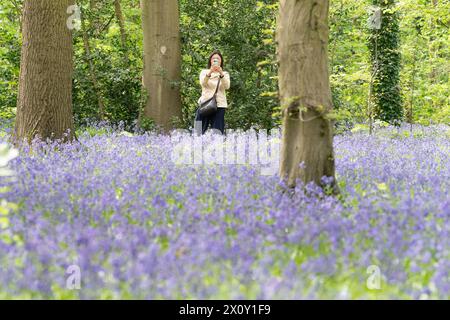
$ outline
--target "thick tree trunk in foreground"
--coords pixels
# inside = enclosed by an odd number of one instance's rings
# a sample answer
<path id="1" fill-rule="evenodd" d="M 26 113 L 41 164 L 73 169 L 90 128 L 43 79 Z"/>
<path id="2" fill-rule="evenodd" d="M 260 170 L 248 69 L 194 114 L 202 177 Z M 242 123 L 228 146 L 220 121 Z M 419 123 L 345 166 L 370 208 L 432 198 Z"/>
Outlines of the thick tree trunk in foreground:
<path id="1" fill-rule="evenodd" d="M 14 139 L 16 142 L 25 138 L 29 141 L 37 135 L 44 139 L 49 138 L 57 139 L 72 140 L 74 132 L 72 109 L 72 75 L 73 71 L 72 58 L 72 34 L 67 25 L 68 16 L 67 11 L 68 7 L 73 4 L 73 0 L 26 0 L 24 4 L 21 61 L 18 100 Z M 70 133 L 66 139 L 63 134 L 70 128 Z"/>
<path id="2" fill-rule="evenodd" d="M 332 142 L 333 134 L 333 125 L 326 117 L 327 112 L 332 109 L 332 102 L 329 78 L 327 50 L 328 44 L 328 20 L 329 0 L 301 0 L 295 1 L 281 0 L 276 34 L 278 46 L 279 76 L 279 90 L 283 114 L 282 118 L 283 124 L 280 170 L 280 177 L 287 179 L 288 186 L 295 187 L 297 177 L 305 183 L 312 181 L 322 186 L 321 177 L 326 176 L 335 178 L 335 167 Z M 338 193 L 337 185 L 332 183 L 334 192 Z M 298 166 L 304 161 L 304 167 Z"/>
<path id="3" fill-rule="evenodd" d="M 181 76 L 181 53 L 179 27 L 179 13 L 177 0 L 141 0 L 144 53 L 144 71 L 143 78 L 144 86 L 149 96 L 144 111 L 144 116 L 153 119 L 156 124 L 167 130 L 172 128 L 171 117 L 181 117 L 181 100 L 179 87 L 179 83 Z"/>

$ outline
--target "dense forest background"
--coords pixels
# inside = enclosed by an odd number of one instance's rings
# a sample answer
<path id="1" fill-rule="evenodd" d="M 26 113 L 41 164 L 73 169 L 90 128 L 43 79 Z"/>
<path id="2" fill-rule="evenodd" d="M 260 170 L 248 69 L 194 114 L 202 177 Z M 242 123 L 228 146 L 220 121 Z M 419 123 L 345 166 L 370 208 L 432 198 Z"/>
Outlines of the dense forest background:
<path id="1" fill-rule="evenodd" d="M 275 33 L 278 4 L 275 0 L 258 1 L 254 0 L 179 0 L 182 55 L 182 80 L 179 84 L 182 96 L 183 118 L 178 120 L 177 127 L 188 128 L 192 125 L 196 102 L 200 94 L 199 71 L 207 65 L 207 58 L 213 49 L 219 49 L 224 53 L 225 68 L 231 75 L 231 86 L 228 96 L 230 107 L 226 120 L 228 128 L 271 128 L 280 124 L 277 84 L 277 71 Z M 76 126 L 86 126 L 90 121 L 103 120 L 116 124 L 121 123 L 130 130 L 134 128 L 145 99 L 142 86 L 142 30 L 139 0 L 83 0 L 76 3 L 82 8 L 82 27 L 74 33 L 74 51 L 73 108 Z M 410 0 L 397 2 L 391 9 L 398 18 L 398 36 L 400 61 L 398 99 L 402 109 L 404 121 L 424 124 L 435 123 L 450 123 L 450 46 L 450 2 L 442 0 Z M 370 112 L 368 105 L 369 84 L 371 79 L 371 30 L 367 27 L 368 8 L 374 1 L 331 1 L 329 55 L 332 90 L 338 129 L 351 127 L 356 124 L 367 123 Z M 0 3 L 0 118 L 13 120 L 17 101 L 21 40 L 21 0 L 11 0 Z M 145 126 L 153 128 L 150 119 Z M 100 107 L 106 112 L 99 114 Z"/>

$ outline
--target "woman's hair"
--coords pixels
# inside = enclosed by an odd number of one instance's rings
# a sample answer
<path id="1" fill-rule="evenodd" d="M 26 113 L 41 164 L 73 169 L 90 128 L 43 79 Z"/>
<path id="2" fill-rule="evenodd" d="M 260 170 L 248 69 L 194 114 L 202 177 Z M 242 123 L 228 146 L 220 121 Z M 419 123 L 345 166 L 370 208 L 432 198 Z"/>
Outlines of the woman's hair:
<path id="1" fill-rule="evenodd" d="M 218 50 L 214 50 L 209 57 L 208 62 L 208 67 L 206 68 L 210 69 L 211 67 L 211 58 L 216 54 L 218 54 L 221 58 L 221 65 L 220 65 L 223 70 L 223 68 L 224 60 L 222 55 L 220 51 Z"/>

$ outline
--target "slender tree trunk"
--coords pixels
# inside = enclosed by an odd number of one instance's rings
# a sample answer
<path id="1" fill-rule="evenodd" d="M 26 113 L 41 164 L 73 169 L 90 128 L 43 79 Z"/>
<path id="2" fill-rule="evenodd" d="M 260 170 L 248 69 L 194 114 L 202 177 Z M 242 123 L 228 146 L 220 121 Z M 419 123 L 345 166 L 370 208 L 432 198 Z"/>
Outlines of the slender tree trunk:
<path id="1" fill-rule="evenodd" d="M 81 18 L 82 34 L 83 42 L 85 53 L 85 59 L 89 66 L 89 74 L 95 94 L 97 99 L 98 107 L 98 115 L 99 119 L 103 119 L 105 115 L 105 109 L 103 99 L 97 77 L 96 69 L 92 57 L 91 52 L 91 48 L 88 35 L 87 33 L 84 14 L 81 12 Z"/>
<path id="2" fill-rule="evenodd" d="M 413 63 L 412 77 L 411 84 L 411 91 L 410 106 L 409 113 L 407 119 L 409 120 L 410 124 L 410 130 L 412 133 L 413 115 L 414 98 L 415 84 L 416 65 L 417 55 L 417 48 L 415 47 L 414 46 Z"/>
<path id="3" fill-rule="evenodd" d="M 89 9 L 91 13 L 95 13 L 92 16 L 90 20 L 90 24 L 93 29 L 94 29 L 96 34 L 98 34 L 99 22 L 98 16 L 95 12 L 97 9 L 97 0 L 90 0 L 89 3 Z"/>
<path id="4" fill-rule="evenodd" d="M 432 84 L 436 83 L 436 80 L 438 72 L 436 66 L 434 65 L 436 60 L 438 50 L 434 43 L 435 40 L 434 33 L 436 26 L 433 19 L 431 21 L 431 33 L 429 41 L 431 70 L 430 73 L 429 77 Z M 438 6 L 438 0 L 432 0 L 432 4 L 434 9 Z"/>
<path id="5" fill-rule="evenodd" d="M 436 22 L 439 22 L 439 18 L 435 18 L 438 20 L 434 20 L 432 17 L 430 28 L 431 29 L 429 41 L 430 58 L 429 61 L 431 65 L 429 76 L 429 79 L 431 86 L 438 85 L 439 83 L 439 76 L 440 72 L 439 67 L 439 51 L 441 48 L 441 44 L 437 43 L 435 33 L 438 32 Z M 438 99 L 431 99 L 431 104 L 434 111 L 440 108 L 439 103 L 440 103 Z M 436 10 L 439 4 L 438 0 L 432 0 L 432 5 L 434 10 Z"/>
<path id="6" fill-rule="evenodd" d="M 36 136 L 42 138 L 61 139 L 65 141 L 74 139 L 74 130 L 72 110 L 72 80 L 73 68 L 72 59 L 73 55 L 72 40 L 72 33 L 67 24 L 68 15 L 67 8 L 73 4 L 73 0 L 25 0 L 24 4 L 21 61 L 17 110 L 14 138 L 15 143 L 25 139 L 29 142 Z M 70 132 L 67 136 L 64 135 L 69 128 Z"/>
<path id="7" fill-rule="evenodd" d="M 181 76 L 181 53 L 179 27 L 179 12 L 177 0 L 141 0 L 144 53 L 144 67 L 143 80 L 145 89 L 149 95 L 144 110 L 144 117 L 153 119 L 157 125 L 161 126 L 166 131 L 174 127 L 171 122 L 173 117 L 181 117 L 181 101 L 179 83 Z"/>
<path id="8" fill-rule="evenodd" d="M 127 66 L 128 62 L 127 41 L 127 37 L 126 33 L 124 16 L 123 15 L 120 0 L 116 0 L 114 1 L 115 9 L 115 13 L 117 21 L 119 25 L 121 36 L 121 43 L 124 57 L 124 61 Z"/>
<path id="9" fill-rule="evenodd" d="M 335 179 L 335 166 L 332 141 L 333 133 L 333 126 L 326 116 L 327 112 L 332 109 L 332 98 L 329 80 L 328 59 L 328 22 L 329 0 L 303 0 L 281 0 L 276 36 L 278 47 L 279 77 L 279 89 L 282 108 L 282 120 L 283 124 L 280 171 L 281 178 L 286 179 L 289 187 L 295 187 L 298 178 L 304 183 L 313 182 L 321 186 L 325 185 L 321 180 L 322 176 L 333 177 L 331 185 L 335 194 L 339 192 Z"/>

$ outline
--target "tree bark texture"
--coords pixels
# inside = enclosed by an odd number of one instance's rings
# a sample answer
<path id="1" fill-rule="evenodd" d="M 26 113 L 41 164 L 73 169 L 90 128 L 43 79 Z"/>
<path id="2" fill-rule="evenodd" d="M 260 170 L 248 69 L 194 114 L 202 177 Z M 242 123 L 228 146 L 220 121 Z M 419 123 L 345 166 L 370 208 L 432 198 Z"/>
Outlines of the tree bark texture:
<path id="1" fill-rule="evenodd" d="M 48 138 L 68 140 L 72 140 L 74 132 L 72 109 L 72 83 L 73 65 L 72 32 L 67 25 L 68 14 L 67 10 L 70 5 L 74 4 L 73 0 L 25 0 L 23 10 L 23 24 L 20 73 L 17 111 L 14 138 L 16 142 L 25 139 L 29 142 L 37 135 L 44 139 Z M 64 133 L 70 128 L 70 134 L 64 137 Z"/>
<path id="2" fill-rule="evenodd" d="M 322 176 L 333 177 L 331 185 L 334 193 L 339 193 L 335 180 L 335 166 L 333 150 L 333 123 L 325 116 L 333 107 L 329 81 L 328 58 L 328 22 L 329 0 L 281 0 L 276 35 L 279 70 L 279 90 L 282 113 L 282 141 L 280 163 L 280 177 L 287 180 L 288 187 L 295 187 L 298 178 L 305 184 L 312 181 L 319 185 L 324 186 L 321 180 Z"/>
<path id="3" fill-rule="evenodd" d="M 182 117 L 180 90 L 179 86 L 181 75 L 181 52 L 179 26 L 179 9 L 177 0 L 141 0 L 143 34 L 144 56 L 144 66 L 143 81 L 148 97 L 144 110 L 144 116 L 154 120 L 156 125 L 158 125 L 167 131 L 173 128 L 171 121 L 173 117 Z"/>

